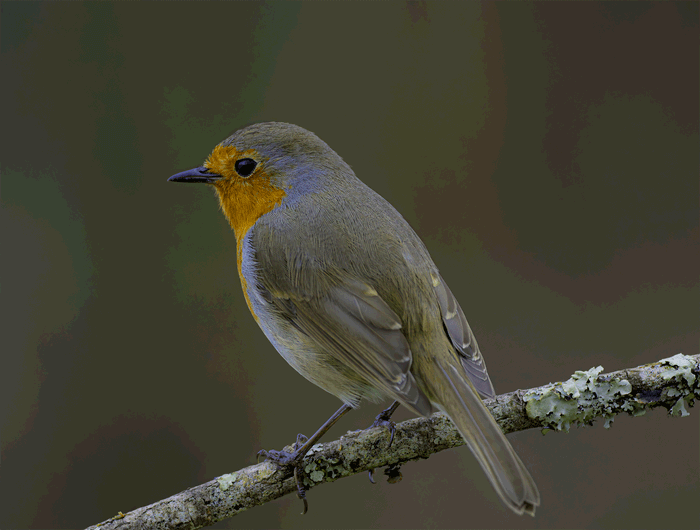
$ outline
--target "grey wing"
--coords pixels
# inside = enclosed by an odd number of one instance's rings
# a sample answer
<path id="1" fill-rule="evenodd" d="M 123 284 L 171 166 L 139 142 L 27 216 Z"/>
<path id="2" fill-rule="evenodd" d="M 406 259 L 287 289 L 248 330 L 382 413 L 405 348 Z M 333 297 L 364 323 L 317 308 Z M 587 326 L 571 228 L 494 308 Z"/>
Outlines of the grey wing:
<path id="1" fill-rule="evenodd" d="M 412 359 L 410 347 L 402 331 L 402 324 L 398 316 L 370 285 L 357 279 L 345 276 L 341 281 L 328 286 L 323 295 L 312 297 L 295 297 L 287 293 L 267 291 L 263 296 L 301 332 L 308 336 L 337 362 L 352 373 L 359 375 L 363 380 L 382 394 L 397 400 L 418 414 L 427 415 L 433 411 L 430 401 L 419 388 L 410 370 Z"/>
<path id="2" fill-rule="evenodd" d="M 474 335 L 458 302 L 440 275 L 436 273 L 431 273 L 434 288 L 437 294 L 444 325 L 451 342 L 459 354 L 459 358 L 471 381 L 481 396 L 490 398 L 495 397 L 495 391 L 488 375 L 486 366 Z"/>

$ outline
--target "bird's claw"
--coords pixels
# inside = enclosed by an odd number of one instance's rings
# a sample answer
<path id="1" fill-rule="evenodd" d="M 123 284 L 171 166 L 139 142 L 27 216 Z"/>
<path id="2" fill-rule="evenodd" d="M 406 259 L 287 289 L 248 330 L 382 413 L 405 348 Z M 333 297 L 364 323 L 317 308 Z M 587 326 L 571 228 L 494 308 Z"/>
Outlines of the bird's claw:
<path id="1" fill-rule="evenodd" d="M 301 464 L 306 453 L 301 453 L 300 449 L 306 442 L 308 438 L 302 434 L 298 434 L 297 439 L 294 445 L 294 452 L 271 450 L 261 450 L 257 453 L 258 463 L 261 456 L 281 467 L 292 467 L 297 489 L 297 495 L 299 499 L 303 501 L 304 507 L 302 515 L 307 513 L 308 509 L 308 502 L 306 498 L 306 490 L 301 477 L 303 472 Z"/>
<path id="2" fill-rule="evenodd" d="M 293 446 L 294 451 L 290 452 L 284 450 L 280 451 L 274 450 L 261 450 L 257 453 L 258 463 L 261 456 L 283 467 L 296 466 L 301 463 L 306 453 L 302 454 L 300 452 L 301 447 L 309 440 L 304 434 L 298 434 L 295 442 Z"/>
<path id="3" fill-rule="evenodd" d="M 261 456 L 267 460 L 273 462 L 281 467 L 287 467 L 297 465 L 298 456 L 296 452 L 291 453 L 286 451 L 268 450 L 262 450 L 257 453 L 258 463 Z"/>
<path id="4" fill-rule="evenodd" d="M 297 497 L 303 501 L 304 506 L 303 510 L 300 515 L 305 515 L 308 511 L 308 502 L 306 498 L 306 489 L 303 485 L 302 481 L 298 475 L 298 470 L 301 469 L 300 466 L 294 468 L 294 476 L 297 488 Z"/>
<path id="5" fill-rule="evenodd" d="M 378 414 L 372 424 L 369 428 L 379 427 L 383 427 L 389 430 L 390 438 L 387 448 L 390 448 L 393 442 L 396 429 L 395 423 L 390 418 L 399 406 L 399 402 L 395 401 L 392 405 Z M 368 473 L 369 480 L 372 484 L 376 484 L 373 478 L 374 469 L 370 469 Z"/>
<path id="6" fill-rule="evenodd" d="M 388 429 L 390 436 L 390 440 L 387 448 L 390 448 L 393 442 L 396 429 L 395 423 L 389 419 L 391 414 L 388 413 L 388 409 L 381 412 L 375 419 L 370 428 L 381 427 Z"/>

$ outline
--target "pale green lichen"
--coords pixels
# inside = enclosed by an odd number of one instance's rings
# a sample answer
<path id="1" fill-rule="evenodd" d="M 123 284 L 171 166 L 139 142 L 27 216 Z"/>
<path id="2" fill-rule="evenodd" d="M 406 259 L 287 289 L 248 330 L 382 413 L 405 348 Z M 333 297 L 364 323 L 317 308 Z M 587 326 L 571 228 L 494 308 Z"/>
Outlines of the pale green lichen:
<path id="1" fill-rule="evenodd" d="M 539 420 L 548 425 L 551 429 L 568 432 L 571 425 L 580 424 L 590 425 L 594 418 L 601 416 L 605 418 L 605 427 L 609 428 L 614 418 L 617 401 L 620 397 L 629 394 L 631 390 L 631 385 L 626 379 L 614 378 L 608 381 L 598 381 L 598 376 L 603 370 L 602 365 L 586 371 L 576 371 L 569 380 L 554 385 L 544 390 L 540 389 L 527 393 L 524 397 L 527 412 L 530 417 Z"/>
<path id="2" fill-rule="evenodd" d="M 303 480 L 305 485 L 312 486 L 316 484 L 327 480 L 330 481 L 340 477 L 343 467 L 338 465 L 339 460 L 336 458 L 321 458 L 317 457 L 316 460 L 312 461 L 304 466 L 305 476 Z"/>
<path id="3" fill-rule="evenodd" d="M 627 402 L 622 408 L 634 417 L 637 417 L 645 415 L 647 411 L 646 407 L 642 404 L 637 402 Z"/>
<path id="4" fill-rule="evenodd" d="M 683 398 L 679 398 L 669 412 L 673 416 L 678 416 L 682 417 L 689 416 L 689 414 L 685 407 L 685 401 Z"/>
<path id="5" fill-rule="evenodd" d="M 220 489 L 224 491 L 228 490 L 236 481 L 238 478 L 238 473 L 234 473 L 226 474 L 216 478 L 219 484 Z"/>
<path id="6" fill-rule="evenodd" d="M 693 367 L 694 369 L 696 363 L 693 358 L 680 353 L 672 357 L 659 361 L 658 365 L 662 365 L 666 364 L 674 367 L 673 369 L 665 371 L 661 376 L 665 379 L 680 382 L 681 377 L 692 390 L 696 380 L 696 376 L 692 372 Z"/>
<path id="7" fill-rule="evenodd" d="M 681 394 L 683 393 L 674 388 L 668 388 L 670 389 L 665 389 L 666 391 L 666 395 L 669 397 L 675 397 L 683 395 Z"/>
<path id="8" fill-rule="evenodd" d="M 599 380 L 599 374 L 604 370 L 600 366 L 584 372 L 578 371 L 567 381 L 528 392 L 524 397 L 528 416 L 542 422 L 549 429 L 568 432 L 573 424 L 591 424 L 593 419 L 599 416 L 605 418 L 605 428 L 610 427 L 614 417 L 619 411 L 625 411 L 634 416 L 644 415 L 650 402 L 644 395 L 636 397 L 630 395 L 632 388 L 628 380 L 621 378 L 606 377 Z M 669 413 L 676 416 L 687 416 L 686 403 L 692 403 L 697 393 L 698 383 L 695 371 L 697 363 L 695 358 L 680 354 L 641 368 L 651 370 L 662 378 L 675 386 L 668 385 L 662 392 L 662 398 L 677 398 Z"/>
<path id="9" fill-rule="evenodd" d="M 680 397 L 669 410 L 670 415 L 682 417 L 688 416 L 689 412 L 685 409 L 686 400 L 691 400 L 695 398 L 693 391 L 697 377 L 692 371 L 695 366 L 695 360 L 691 357 L 679 353 L 672 357 L 659 361 L 660 366 L 667 365 L 673 367 L 670 369 L 665 369 L 661 375 L 663 379 L 670 381 L 682 387 L 687 384 L 691 392 L 686 393 L 676 388 L 668 388 L 664 390 L 665 395 L 669 397 Z"/>

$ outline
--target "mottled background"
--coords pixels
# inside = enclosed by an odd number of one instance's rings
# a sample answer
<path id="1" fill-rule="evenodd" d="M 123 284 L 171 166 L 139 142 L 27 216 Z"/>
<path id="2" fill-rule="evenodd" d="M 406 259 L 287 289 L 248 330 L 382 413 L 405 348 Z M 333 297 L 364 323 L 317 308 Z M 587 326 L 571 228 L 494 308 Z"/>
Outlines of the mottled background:
<path id="1" fill-rule="evenodd" d="M 213 3 L 58 3 L 2 2 L 2 316 L 0 387 L 0 527 L 81 527 L 152 502 L 254 462 L 259 448 L 281 448 L 301 432 L 309 434 L 339 406 L 338 400 L 303 380 L 272 349 L 246 310 L 235 268 L 235 240 L 209 189 L 165 183 L 171 174 L 200 164 L 215 144 L 243 125 L 270 120 L 293 122 L 312 130 L 339 152 L 363 180 L 394 204 L 424 240 L 474 328 L 499 393 L 569 378 L 573 371 L 603 364 L 607 372 L 698 350 L 698 3 Z M 698 528 L 698 409 L 685 419 L 669 418 L 664 411 L 562 434 L 519 433 L 509 437 L 542 490 L 542 505 L 535 519 L 515 517 L 501 505 L 467 449 L 452 450 L 404 467 L 402 483 L 370 485 L 365 474 L 313 489 L 306 517 L 294 495 L 249 511 L 217 527 L 337 527 Z M 380 407 L 367 405 L 344 419 L 328 438 L 368 425 Z"/>

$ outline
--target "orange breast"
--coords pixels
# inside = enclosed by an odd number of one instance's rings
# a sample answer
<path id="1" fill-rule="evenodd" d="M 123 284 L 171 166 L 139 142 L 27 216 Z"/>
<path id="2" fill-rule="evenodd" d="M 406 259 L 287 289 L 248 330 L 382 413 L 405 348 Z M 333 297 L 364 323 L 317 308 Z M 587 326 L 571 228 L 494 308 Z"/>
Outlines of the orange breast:
<path id="1" fill-rule="evenodd" d="M 214 184 L 219 200 L 220 206 L 230 225 L 234 231 L 237 242 L 237 264 L 243 290 L 247 303 L 252 314 L 257 320 L 247 293 L 247 282 L 242 272 L 242 260 L 243 240 L 250 229 L 259 218 L 279 206 L 286 195 L 285 190 L 273 184 L 265 168 L 265 161 L 256 150 L 238 151 L 234 146 L 222 146 L 218 145 L 213 151 L 204 165 L 212 171 L 225 177 Z M 244 158 L 251 158 L 259 162 L 258 166 L 251 176 L 244 178 L 236 173 L 234 167 L 235 161 Z"/>

